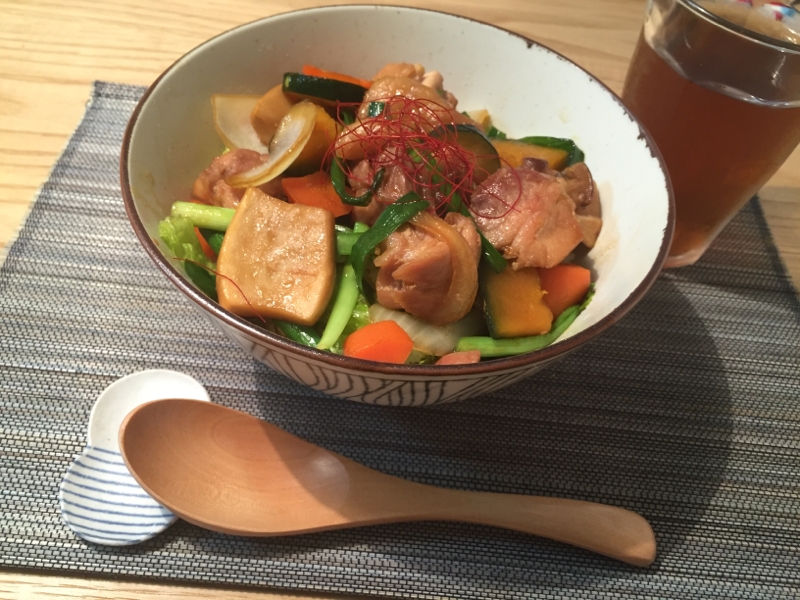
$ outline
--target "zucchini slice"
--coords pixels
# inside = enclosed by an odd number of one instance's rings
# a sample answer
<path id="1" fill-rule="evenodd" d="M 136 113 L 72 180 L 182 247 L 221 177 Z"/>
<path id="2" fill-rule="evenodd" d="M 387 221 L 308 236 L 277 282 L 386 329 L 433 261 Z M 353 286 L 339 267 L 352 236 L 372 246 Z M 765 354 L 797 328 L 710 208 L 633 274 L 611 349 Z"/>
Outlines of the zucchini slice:
<path id="1" fill-rule="evenodd" d="M 312 76 L 294 72 L 286 72 L 283 77 L 282 90 L 287 97 L 295 101 L 305 99 L 328 106 L 334 106 L 338 103 L 361 103 L 368 88 L 359 85 L 343 81 Z"/>
<path id="2" fill-rule="evenodd" d="M 488 137 L 475 126 L 468 124 L 446 124 L 432 130 L 431 135 L 438 138 L 451 140 L 475 156 L 473 179 L 474 184 L 478 185 L 490 175 L 500 168 L 501 164 L 498 152 Z"/>

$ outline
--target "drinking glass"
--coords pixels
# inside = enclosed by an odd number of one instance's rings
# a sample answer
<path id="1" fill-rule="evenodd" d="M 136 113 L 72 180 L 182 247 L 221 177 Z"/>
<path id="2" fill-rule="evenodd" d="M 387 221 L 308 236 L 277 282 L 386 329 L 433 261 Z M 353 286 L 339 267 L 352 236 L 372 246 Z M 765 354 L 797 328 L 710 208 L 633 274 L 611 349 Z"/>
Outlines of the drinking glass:
<path id="1" fill-rule="evenodd" d="M 622 99 L 654 139 L 664 159 L 673 187 L 676 206 L 675 232 L 665 267 L 676 267 L 695 263 L 736 212 L 767 182 L 800 142 L 800 35 L 800 13 L 787 5 L 747 1 L 679 0 L 648 0 L 644 24 L 626 77 Z"/>

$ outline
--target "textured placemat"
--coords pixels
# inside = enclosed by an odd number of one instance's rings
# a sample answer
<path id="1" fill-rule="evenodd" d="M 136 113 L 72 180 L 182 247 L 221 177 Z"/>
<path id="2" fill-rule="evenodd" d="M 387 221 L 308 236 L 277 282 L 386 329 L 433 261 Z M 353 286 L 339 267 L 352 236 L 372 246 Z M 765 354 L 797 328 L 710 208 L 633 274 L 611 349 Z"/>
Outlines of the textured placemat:
<path id="1" fill-rule="evenodd" d="M 118 156 L 124 125 L 143 89 L 98 82 L 85 117 L 43 189 L 0 272 L 0 565 L 96 574 L 416 598 L 797 598 L 800 584 L 800 307 L 773 245 L 758 203 L 752 202 L 726 230 L 700 264 L 663 274 L 645 300 L 616 326 L 593 343 L 524 382 L 485 397 L 429 409 L 378 408 L 332 398 L 309 391 L 257 363 L 208 324 L 151 264 L 128 226 L 118 188 Z M 655 566 L 640 570 L 570 547 L 513 532 L 458 523 L 413 523 L 272 539 L 246 539 L 215 534 L 181 522 L 147 543 L 122 549 L 97 546 L 78 540 L 61 521 L 56 494 L 63 473 L 85 444 L 88 413 L 98 393 L 118 377 L 145 368 L 173 368 L 203 381 L 215 402 L 249 412 L 369 466 L 415 481 L 465 489 L 564 496 L 610 503 L 638 511 L 651 521 L 660 545 Z"/>

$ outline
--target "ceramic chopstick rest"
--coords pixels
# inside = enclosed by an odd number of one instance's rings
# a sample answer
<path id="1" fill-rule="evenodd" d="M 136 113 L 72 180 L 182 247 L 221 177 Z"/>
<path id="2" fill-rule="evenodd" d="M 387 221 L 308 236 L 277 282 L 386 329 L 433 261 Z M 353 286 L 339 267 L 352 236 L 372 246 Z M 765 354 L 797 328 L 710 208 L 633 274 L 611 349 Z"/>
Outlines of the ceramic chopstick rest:
<path id="1" fill-rule="evenodd" d="M 59 491 L 59 501 L 64 522 L 80 537 L 92 543 L 117 546 L 136 544 L 157 535 L 178 519 L 173 513 L 159 504 L 140 487 L 128 470 L 120 452 L 118 436 L 120 426 L 129 412 L 141 404 L 167 398 L 182 398 L 209 401 L 209 396 L 203 386 L 191 376 L 169 370 L 147 370 L 131 374 L 112 383 L 99 396 L 90 414 L 86 448 L 72 463 L 62 480 Z"/>

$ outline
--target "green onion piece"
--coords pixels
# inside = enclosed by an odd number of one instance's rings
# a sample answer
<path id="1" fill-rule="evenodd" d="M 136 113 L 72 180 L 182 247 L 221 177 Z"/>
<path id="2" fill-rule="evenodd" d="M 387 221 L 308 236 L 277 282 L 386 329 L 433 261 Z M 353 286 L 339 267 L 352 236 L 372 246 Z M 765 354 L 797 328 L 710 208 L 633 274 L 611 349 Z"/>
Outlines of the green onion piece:
<path id="1" fill-rule="evenodd" d="M 549 332 L 542 335 L 517 338 L 497 339 L 486 336 L 462 337 L 457 344 L 456 351 L 479 350 L 482 358 L 492 358 L 522 354 L 543 348 L 551 344 L 562 335 L 591 301 L 594 295 L 594 283 L 592 283 L 586 296 L 581 304 L 572 306 L 565 309 L 554 322 Z"/>
<path id="2" fill-rule="evenodd" d="M 369 230 L 370 228 L 366 223 L 360 222 L 356 222 L 353 227 L 353 232 L 356 233 L 363 233 Z"/>
<path id="3" fill-rule="evenodd" d="M 281 320 L 274 320 L 275 327 L 285 336 L 291 340 L 312 348 L 316 347 L 320 340 L 319 334 L 311 327 L 296 324 Z"/>
<path id="4" fill-rule="evenodd" d="M 482 257 L 496 273 L 502 272 L 507 266 L 507 262 L 505 258 L 489 240 L 484 235 L 480 230 L 476 228 L 480 236 L 482 253 Z"/>
<path id="5" fill-rule="evenodd" d="M 568 152 L 567 162 L 567 166 L 584 161 L 585 155 L 583 151 L 573 141 L 569 139 L 546 136 L 531 136 L 522 138 L 517 141 L 533 145 L 543 146 L 562 150 Z"/>
<path id="6" fill-rule="evenodd" d="M 476 224 L 476 230 L 479 235 L 481 243 L 481 256 L 496 273 L 500 273 L 507 267 L 507 261 L 503 256 L 485 236 Z M 448 210 L 459 213 L 474 220 L 472 215 L 467 208 L 460 195 L 457 192 L 452 195 L 448 205 Z"/>
<path id="7" fill-rule="evenodd" d="M 359 296 L 359 289 L 356 279 L 356 275 L 352 263 L 348 260 L 343 266 L 331 312 L 316 348 L 323 350 L 330 349 L 337 341 L 344 330 L 352 314 Z"/>
<path id="8" fill-rule="evenodd" d="M 370 189 L 360 196 L 355 197 L 347 193 L 346 188 L 346 177 L 338 158 L 334 157 L 331 163 L 331 178 L 333 186 L 343 203 L 356 206 L 367 206 L 370 202 L 375 192 L 382 182 L 385 171 L 383 168 L 379 169 L 376 174 Z"/>
<path id="9" fill-rule="evenodd" d="M 507 135 L 492 125 L 487 133 L 487 137 L 491 139 L 498 139 L 502 140 L 507 139 Z"/>
<path id="10" fill-rule="evenodd" d="M 190 221 L 192 225 L 199 228 L 210 229 L 216 231 L 226 231 L 235 213 L 235 209 L 179 201 L 172 204 L 171 216 L 185 218 Z"/>
<path id="11" fill-rule="evenodd" d="M 363 292 L 362 281 L 367 258 L 373 253 L 375 249 L 385 238 L 418 213 L 430 207 L 430 204 L 414 192 L 409 192 L 394 203 L 389 205 L 380 215 L 371 229 L 362 235 L 352 248 L 351 259 L 359 289 Z"/>
<path id="12" fill-rule="evenodd" d="M 224 237 L 224 233 L 203 228 L 200 228 L 200 232 L 201 234 L 209 245 L 214 251 L 215 253 L 219 254 Z"/>
<path id="13" fill-rule="evenodd" d="M 367 117 L 376 117 L 380 115 L 384 112 L 385 108 L 385 102 L 379 102 L 373 101 L 368 104 L 367 109 Z"/>

